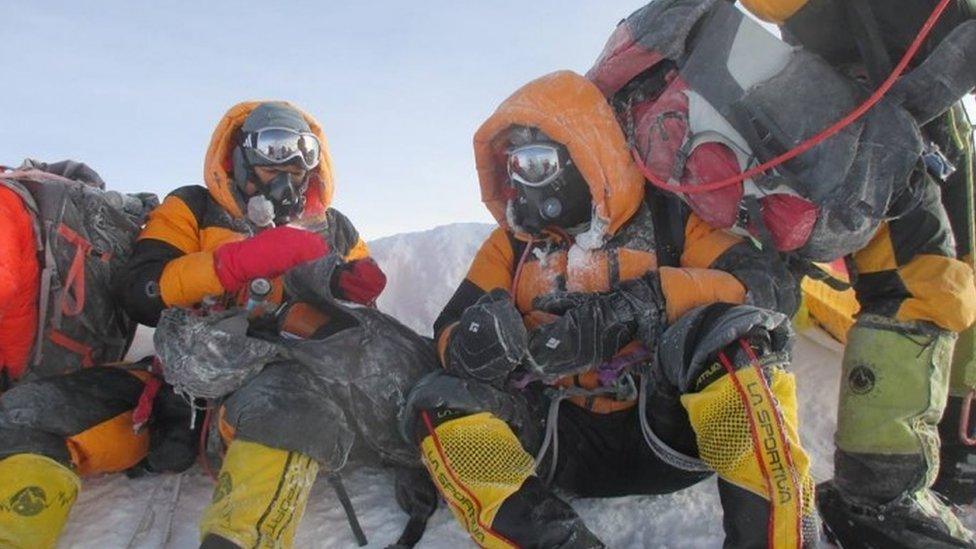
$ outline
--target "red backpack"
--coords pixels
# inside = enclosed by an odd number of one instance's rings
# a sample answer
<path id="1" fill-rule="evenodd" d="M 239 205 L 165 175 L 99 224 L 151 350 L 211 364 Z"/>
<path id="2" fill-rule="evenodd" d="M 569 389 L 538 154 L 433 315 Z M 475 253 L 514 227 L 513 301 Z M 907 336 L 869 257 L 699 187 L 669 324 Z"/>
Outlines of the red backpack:
<path id="1" fill-rule="evenodd" d="M 724 0 L 655 0 L 620 23 L 587 76 L 601 89 L 617 112 L 644 174 L 678 195 L 709 225 L 756 238 L 768 246 L 810 261 L 830 261 L 866 246 L 882 221 L 898 213 L 888 210 L 893 196 L 908 189 L 914 170 L 919 169 L 923 146 L 916 118 L 889 94 L 838 133 L 796 157 L 746 179 L 720 185 L 787 152 L 858 109 L 869 91 L 806 50 L 788 45 Z"/>

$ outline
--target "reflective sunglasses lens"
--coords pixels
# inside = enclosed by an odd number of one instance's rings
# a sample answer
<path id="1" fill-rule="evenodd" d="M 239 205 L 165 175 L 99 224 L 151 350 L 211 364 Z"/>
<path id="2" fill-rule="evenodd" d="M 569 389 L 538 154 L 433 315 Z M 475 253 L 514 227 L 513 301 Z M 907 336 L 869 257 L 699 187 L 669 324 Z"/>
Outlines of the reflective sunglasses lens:
<path id="1" fill-rule="evenodd" d="M 283 163 L 297 157 L 301 159 L 305 167 L 309 169 L 314 167 L 318 164 L 320 148 L 319 143 L 316 137 L 307 133 L 299 133 L 282 129 L 268 129 L 258 132 L 254 149 L 263 157 L 272 163 Z"/>
<path id="2" fill-rule="evenodd" d="M 527 185 L 534 186 L 543 185 L 549 182 L 560 172 L 561 168 L 558 150 L 554 147 L 542 145 L 532 145 L 513 150 L 509 153 L 508 162 L 508 168 L 509 176 L 515 181 Z"/>

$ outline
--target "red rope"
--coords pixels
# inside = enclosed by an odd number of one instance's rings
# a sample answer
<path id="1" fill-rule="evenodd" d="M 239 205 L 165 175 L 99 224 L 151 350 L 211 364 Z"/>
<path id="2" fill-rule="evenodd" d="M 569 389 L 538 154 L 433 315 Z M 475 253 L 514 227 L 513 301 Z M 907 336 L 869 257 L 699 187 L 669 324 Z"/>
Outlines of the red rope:
<path id="1" fill-rule="evenodd" d="M 915 39 L 898 64 L 882 85 L 863 103 L 859 107 L 831 126 L 803 142 L 792 149 L 771 160 L 737 175 L 722 180 L 701 185 L 677 184 L 673 185 L 655 175 L 644 163 L 636 147 L 630 149 L 638 168 L 646 179 L 655 186 L 667 191 L 694 194 L 713 191 L 734 185 L 761 174 L 797 157 L 835 135 L 859 119 L 877 104 L 887 94 L 915 56 L 939 19 L 950 4 L 950 0 L 941 0 L 921 29 Z"/>
<path id="2" fill-rule="evenodd" d="M 774 420 L 777 425 L 777 431 L 786 461 L 789 468 L 790 477 L 797 499 L 796 503 L 797 511 L 797 522 L 796 527 L 802 539 L 803 528 L 802 523 L 804 511 L 803 486 L 797 475 L 797 470 L 789 443 L 786 439 L 782 411 L 761 369 L 761 362 L 752 348 L 744 339 L 739 339 L 739 345 L 747 355 L 769 402 L 774 405 Z M 771 493 L 770 498 L 775 496 Z"/>

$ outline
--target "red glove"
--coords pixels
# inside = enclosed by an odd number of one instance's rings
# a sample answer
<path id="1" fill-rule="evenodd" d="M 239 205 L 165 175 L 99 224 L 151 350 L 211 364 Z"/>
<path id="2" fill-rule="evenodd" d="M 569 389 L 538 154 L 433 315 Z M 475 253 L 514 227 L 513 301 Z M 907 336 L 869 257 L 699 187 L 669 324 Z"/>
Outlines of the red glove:
<path id="1" fill-rule="evenodd" d="M 340 265 L 333 276 L 332 283 L 333 294 L 339 298 L 365 305 L 371 305 L 382 292 L 386 284 L 386 276 L 372 258 L 365 258 Z"/>
<path id="2" fill-rule="evenodd" d="M 322 236 L 309 231 L 287 226 L 282 226 L 263 231 L 252 237 L 242 241 L 224 244 L 214 251 L 214 265 L 217 276 L 226 291 L 234 292 L 238 291 L 255 278 L 276 278 L 296 265 L 328 255 L 329 247 Z"/>

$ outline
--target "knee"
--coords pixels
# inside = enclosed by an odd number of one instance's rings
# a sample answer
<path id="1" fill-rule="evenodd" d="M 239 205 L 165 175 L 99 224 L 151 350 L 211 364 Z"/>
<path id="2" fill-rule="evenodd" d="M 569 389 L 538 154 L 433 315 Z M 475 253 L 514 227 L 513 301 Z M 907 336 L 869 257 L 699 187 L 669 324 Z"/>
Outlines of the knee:
<path id="1" fill-rule="evenodd" d="M 976 321 L 976 290 L 974 286 L 973 271 L 969 266 L 955 259 L 932 255 L 918 256 L 907 265 L 899 269 L 899 274 L 912 296 L 900 305 L 898 312 L 898 320 L 919 320 L 931 322 L 946 330 L 957 332 L 964 330 Z"/>
<path id="2" fill-rule="evenodd" d="M 326 386 L 298 364 L 284 363 L 270 366 L 227 399 L 224 409 L 224 419 L 234 431 L 234 437 L 284 450 L 299 452 L 311 457 L 327 468 L 336 469 L 343 465 L 353 444 L 355 436 L 342 409 Z"/>
<path id="3" fill-rule="evenodd" d="M 793 333 L 788 319 L 780 313 L 750 306 L 719 303 L 695 309 L 684 316 L 663 334 L 654 373 L 658 385 L 679 394 L 697 392 L 725 374 L 745 367 L 757 360 L 764 366 L 776 364 L 782 368 L 787 364 Z"/>
<path id="4" fill-rule="evenodd" d="M 457 377 L 438 370 L 427 375 L 418 382 L 408 396 L 407 401 L 400 414 L 400 435 L 409 442 L 416 443 L 423 439 L 428 431 L 424 416 L 437 425 L 453 419 L 486 412 L 503 421 L 525 436 L 529 436 L 530 415 L 527 404 L 524 400 L 509 393 L 500 390 L 485 382 Z"/>

